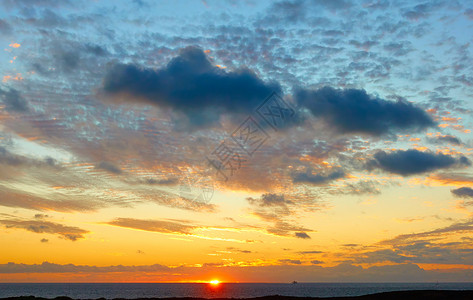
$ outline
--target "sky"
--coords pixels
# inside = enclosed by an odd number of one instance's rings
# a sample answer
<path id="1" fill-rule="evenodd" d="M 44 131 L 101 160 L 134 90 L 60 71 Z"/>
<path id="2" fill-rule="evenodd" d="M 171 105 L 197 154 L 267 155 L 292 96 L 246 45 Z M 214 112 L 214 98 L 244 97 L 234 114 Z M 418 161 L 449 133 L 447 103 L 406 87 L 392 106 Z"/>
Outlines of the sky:
<path id="1" fill-rule="evenodd" d="M 227 282 L 429 282 L 442 281 L 471 282 L 473 278 L 473 68 L 472 61 L 473 1 L 296 0 L 292 1 L 204 1 L 0 0 L 0 282 L 206 282 L 214 279 Z"/>

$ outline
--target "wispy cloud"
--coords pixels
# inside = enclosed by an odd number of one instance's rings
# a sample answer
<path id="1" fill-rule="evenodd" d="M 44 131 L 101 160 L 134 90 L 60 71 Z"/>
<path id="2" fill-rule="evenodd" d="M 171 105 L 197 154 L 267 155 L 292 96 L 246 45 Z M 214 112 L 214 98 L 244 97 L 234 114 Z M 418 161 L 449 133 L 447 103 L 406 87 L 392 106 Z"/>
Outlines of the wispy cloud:
<path id="1" fill-rule="evenodd" d="M 89 231 L 82 229 L 78 227 L 71 226 L 67 226 L 57 223 L 49 221 L 37 220 L 31 220 L 9 219 L 0 219 L 0 224 L 5 226 L 5 228 L 10 229 L 23 229 L 32 232 L 40 234 L 44 233 L 57 235 L 63 238 L 68 240 L 75 241 L 85 238 L 85 234 L 89 233 Z"/>

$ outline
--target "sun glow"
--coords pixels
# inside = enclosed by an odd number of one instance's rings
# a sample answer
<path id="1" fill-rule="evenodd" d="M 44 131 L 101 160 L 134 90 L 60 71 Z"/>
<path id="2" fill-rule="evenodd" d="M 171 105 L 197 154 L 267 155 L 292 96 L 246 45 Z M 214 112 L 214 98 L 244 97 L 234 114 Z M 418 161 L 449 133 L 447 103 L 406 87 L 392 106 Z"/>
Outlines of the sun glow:
<path id="1" fill-rule="evenodd" d="M 208 282 L 211 283 L 209 284 L 216 286 L 214 285 L 219 285 L 220 283 L 220 281 L 218 280 L 212 280 Z"/>

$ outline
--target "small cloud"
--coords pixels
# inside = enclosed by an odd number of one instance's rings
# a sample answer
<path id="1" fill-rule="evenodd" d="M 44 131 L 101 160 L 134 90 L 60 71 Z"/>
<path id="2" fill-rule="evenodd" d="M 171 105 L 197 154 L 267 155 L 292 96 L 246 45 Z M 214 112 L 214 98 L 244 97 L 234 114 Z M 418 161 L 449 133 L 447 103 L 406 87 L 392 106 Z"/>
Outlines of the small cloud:
<path id="1" fill-rule="evenodd" d="M 252 253 L 252 251 L 248 250 L 244 250 L 233 247 L 227 247 L 226 249 L 230 251 L 242 253 L 247 254 Z"/>
<path id="2" fill-rule="evenodd" d="M 319 260 L 313 260 L 309 262 L 312 262 L 310 263 L 315 265 L 322 264 L 325 262 Z"/>
<path id="3" fill-rule="evenodd" d="M 54 160 L 56 159 L 50 157 L 46 157 L 44 160 L 46 164 L 52 167 L 54 167 L 58 166 L 58 164 L 57 160 Z"/>
<path id="4" fill-rule="evenodd" d="M 18 43 L 12 43 L 8 45 L 11 47 L 14 48 L 19 48 L 21 45 Z"/>
<path id="5" fill-rule="evenodd" d="M 36 219 L 42 219 L 49 218 L 49 216 L 44 214 L 35 214 L 34 217 Z"/>
<path id="6" fill-rule="evenodd" d="M 379 184 L 379 182 L 371 180 L 360 180 L 359 182 L 351 183 L 347 183 L 343 186 L 334 190 L 328 192 L 334 194 L 352 195 L 375 194 L 379 194 L 381 193 L 379 189 L 377 188 L 377 184 Z"/>
<path id="7" fill-rule="evenodd" d="M 65 226 L 61 224 L 47 221 L 39 220 L 29 220 L 7 219 L 0 220 L 0 224 L 4 225 L 7 228 L 23 229 L 31 232 L 38 233 L 43 233 L 56 234 L 65 239 L 69 240 L 74 241 L 85 238 L 83 234 L 89 233 L 89 231 L 76 227 L 69 226 Z"/>
<path id="8" fill-rule="evenodd" d="M 49 242 L 49 240 L 45 238 L 44 238 L 40 240 L 41 243 L 45 243 Z"/>
<path id="9" fill-rule="evenodd" d="M 188 222 L 180 221 L 156 220 L 145 220 L 129 218 L 118 218 L 105 224 L 127 228 L 136 229 L 155 232 L 163 233 L 178 234 L 183 234 L 185 235 L 192 234 L 193 230 L 197 228 L 196 226 L 189 225 Z"/>
<path id="10" fill-rule="evenodd" d="M 318 254 L 323 253 L 325 252 L 315 250 L 311 250 L 309 251 L 301 251 L 297 253 L 302 254 L 304 255 L 305 254 Z"/>
<path id="11" fill-rule="evenodd" d="M 331 181 L 339 179 L 345 177 L 346 173 L 341 170 L 337 170 L 327 174 L 322 173 L 318 174 L 314 174 L 311 169 L 306 170 L 308 171 L 302 172 L 297 172 L 292 174 L 293 182 L 296 183 L 305 183 L 313 185 L 322 185 Z"/>
<path id="12" fill-rule="evenodd" d="M 99 163 L 96 167 L 97 169 L 101 169 L 109 172 L 115 174 L 121 174 L 122 172 L 122 170 L 117 166 L 110 162 L 104 162 L 106 161 Z"/>
<path id="13" fill-rule="evenodd" d="M 12 28 L 10 24 L 4 20 L 2 19 L 0 19 L 0 33 L 7 35 L 11 34 L 12 30 Z"/>
<path id="14" fill-rule="evenodd" d="M 352 248 L 353 247 L 357 247 L 360 245 L 358 244 L 350 243 L 348 244 L 344 244 L 341 246 L 346 247 Z"/>
<path id="15" fill-rule="evenodd" d="M 263 207 L 281 206 L 285 206 L 287 204 L 292 204 L 292 202 L 288 200 L 285 200 L 285 198 L 283 194 L 279 194 L 265 193 L 267 194 L 262 194 L 260 198 L 255 199 L 250 197 L 251 198 L 247 198 L 247 200 L 250 204 L 257 205 Z"/>
<path id="16" fill-rule="evenodd" d="M 5 104 L 5 108 L 9 111 L 21 112 L 25 112 L 28 111 L 28 107 L 27 103 L 21 95 L 19 91 L 13 88 L 9 88 L 5 90 L 4 91 L 1 87 L 0 90 L 0 98 L 3 102 Z"/>
<path id="17" fill-rule="evenodd" d="M 179 182 L 178 178 L 174 177 L 170 178 L 158 179 L 150 178 L 146 179 L 146 183 L 152 185 L 175 185 Z"/>
<path id="18" fill-rule="evenodd" d="M 296 237 L 304 239 L 311 239 L 311 238 L 307 233 L 303 232 L 296 232 L 295 235 Z"/>
<path id="19" fill-rule="evenodd" d="M 299 265 L 303 263 L 299 260 L 285 259 L 281 259 L 278 261 L 284 264 L 294 264 Z"/>
<path id="20" fill-rule="evenodd" d="M 469 187 L 462 187 L 457 189 L 451 190 L 452 194 L 453 194 L 458 197 L 469 198 L 473 198 L 473 189 Z"/>
<path id="21" fill-rule="evenodd" d="M 439 135 L 433 138 L 429 138 L 429 141 L 436 144 L 443 144 L 448 143 L 454 145 L 462 145 L 462 143 L 460 139 L 454 136 L 450 135 Z"/>

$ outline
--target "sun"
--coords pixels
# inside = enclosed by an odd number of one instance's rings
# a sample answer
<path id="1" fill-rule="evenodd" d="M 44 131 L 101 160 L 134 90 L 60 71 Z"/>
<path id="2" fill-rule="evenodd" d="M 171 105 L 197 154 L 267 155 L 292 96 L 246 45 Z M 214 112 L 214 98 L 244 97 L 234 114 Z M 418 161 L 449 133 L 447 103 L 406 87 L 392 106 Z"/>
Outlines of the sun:
<path id="1" fill-rule="evenodd" d="M 220 281 L 216 279 L 209 281 L 210 284 L 215 286 L 220 284 Z"/>

